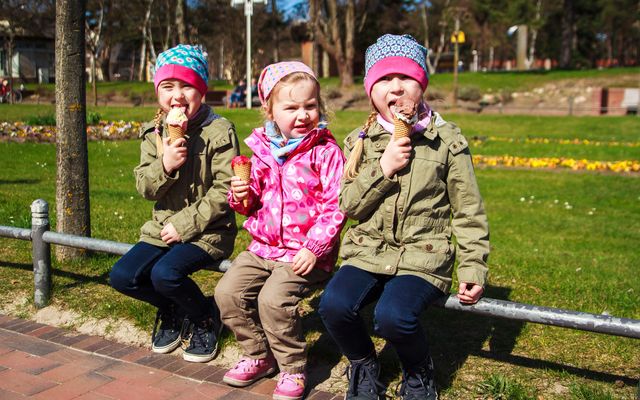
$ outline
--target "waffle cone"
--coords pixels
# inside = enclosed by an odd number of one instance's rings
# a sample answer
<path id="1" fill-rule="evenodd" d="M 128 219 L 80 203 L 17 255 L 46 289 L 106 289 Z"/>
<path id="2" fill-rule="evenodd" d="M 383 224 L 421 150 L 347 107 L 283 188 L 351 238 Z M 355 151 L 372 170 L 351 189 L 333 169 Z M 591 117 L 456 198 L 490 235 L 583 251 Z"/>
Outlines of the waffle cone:
<path id="1" fill-rule="evenodd" d="M 176 140 L 180 138 L 184 137 L 185 133 L 183 129 L 181 127 L 168 125 L 168 131 L 170 139 L 170 143 L 172 143 Z"/>
<path id="2" fill-rule="evenodd" d="M 251 163 L 245 163 L 243 164 L 236 165 L 232 168 L 234 169 L 234 174 L 240 178 L 242 180 L 248 183 L 250 182 L 251 170 Z M 243 206 L 246 207 L 248 206 L 248 200 L 246 197 L 243 201 Z"/>
<path id="3" fill-rule="evenodd" d="M 394 118 L 394 140 L 405 137 L 409 137 L 412 127 L 411 125 L 397 118 Z"/>

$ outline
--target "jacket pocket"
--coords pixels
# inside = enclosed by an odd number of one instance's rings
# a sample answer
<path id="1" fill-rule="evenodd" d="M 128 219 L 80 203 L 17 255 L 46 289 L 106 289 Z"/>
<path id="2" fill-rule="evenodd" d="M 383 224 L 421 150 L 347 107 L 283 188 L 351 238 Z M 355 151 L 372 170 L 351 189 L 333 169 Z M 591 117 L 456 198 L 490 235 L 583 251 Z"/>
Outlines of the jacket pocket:
<path id="1" fill-rule="evenodd" d="M 383 251 L 383 239 L 372 237 L 367 233 L 355 228 L 350 228 L 346 235 L 344 243 L 341 247 L 340 254 L 341 258 L 346 259 L 353 257 L 364 256 L 374 256 Z"/>
<path id="2" fill-rule="evenodd" d="M 405 268 L 419 272 L 430 274 L 442 275 L 442 273 L 451 269 L 453 265 L 453 247 L 448 240 L 439 238 L 434 238 L 415 243 L 407 246 L 404 255 Z"/>

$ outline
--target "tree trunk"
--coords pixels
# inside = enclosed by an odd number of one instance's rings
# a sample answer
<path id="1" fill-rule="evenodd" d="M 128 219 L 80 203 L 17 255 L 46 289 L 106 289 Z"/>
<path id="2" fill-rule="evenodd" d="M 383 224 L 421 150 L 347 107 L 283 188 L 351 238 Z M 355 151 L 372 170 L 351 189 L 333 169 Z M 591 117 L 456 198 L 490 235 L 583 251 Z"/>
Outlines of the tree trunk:
<path id="1" fill-rule="evenodd" d="M 574 11 L 573 0 L 564 0 L 563 7 L 561 42 L 560 67 L 563 68 L 570 68 L 572 61 L 572 55 L 574 31 Z"/>
<path id="2" fill-rule="evenodd" d="M 279 30 L 280 32 L 279 25 L 279 14 L 277 6 L 277 0 L 271 0 L 272 16 L 273 33 L 274 41 L 273 58 L 273 62 L 275 63 L 279 62 L 280 55 L 279 54 Z"/>
<path id="3" fill-rule="evenodd" d="M 9 103 L 12 104 L 14 103 L 13 88 L 13 55 L 14 41 L 14 37 L 13 33 L 10 33 L 8 42 L 7 47 L 7 67 L 9 86 Z"/>
<path id="4" fill-rule="evenodd" d="M 184 0 L 177 0 L 176 6 L 176 10 L 175 14 L 176 22 L 175 20 L 178 36 L 179 42 L 183 44 L 188 43 L 188 39 L 186 26 L 185 5 Z"/>
<path id="5" fill-rule="evenodd" d="M 314 37 L 326 52 L 330 54 L 337 64 L 342 88 L 346 88 L 353 85 L 353 71 L 355 24 L 355 0 L 348 0 L 346 3 L 346 10 L 344 18 L 345 27 L 344 32 L 341 28 L 341 23 L 338 8 L 337 0 L 331 0 L 327 1 L 327 21 L 321 20 L 321 5 L 319 0 L 310 0 L 309 5 L 309 14 L 311 18 L 311 25 L 314 33 Z"/>
<path id="6" fill-rule="evenodd" d="M 90 224 L 89 184 L 86 126 L 85 69 L 85 19 L 86 0 L 56 0 L 56 34 L 55 43 L 56 59 L 55 63 L 56 87 L 56 118 L 57 124 L 56 147 L 56 163 L 57 167 L 56 186 L 56 204 L 57 232 L 86 236 L 91 235 Z M 59 260 L 65 260 L 85 254 L 83 250 L 58 246 L 55 251 Z"/>
<path id="7" fill-rule="evenodd" d="M 94 106 L 98 106 L 97 84 L 96 62 L 96 57 L 94 53 L 90 54 L 90 58 L 91 66 L 90 64 L 91 72 L 92 86 L 93 102 Z"/>
<path id="8" fill-rule="evenodd" d="M 146 59 L 147 47 L 146 49 L 147 41 L 147 27 L 149 23 L 151 11 L 153 0 L 149 0 L 145 14 L 144 20 L 141 28 L 142 36 L 140 52 L 140 63 L 138 73 L 138 81 L 146 81 L 146 76 L 145 72 L 146 68 Z"/>

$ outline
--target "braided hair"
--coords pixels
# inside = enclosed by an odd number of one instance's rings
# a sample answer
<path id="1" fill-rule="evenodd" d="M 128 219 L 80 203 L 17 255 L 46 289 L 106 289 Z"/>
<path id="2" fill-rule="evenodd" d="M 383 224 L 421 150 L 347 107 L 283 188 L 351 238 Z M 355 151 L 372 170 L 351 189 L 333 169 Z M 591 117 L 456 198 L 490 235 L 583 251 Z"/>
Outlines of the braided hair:
<path id="1" fill-rule="evenodd" d="M 156 147 L 158 158 L 162 157 L 163 152 L 162 131 L 162 119 L 165 113 L 162 108 L 158 108 L 154 117 L 154 132 L 156 135 Z"/>
<path id="2" fill-rule="evenodd" d="M 364 139 L 366 136 L 370 127 L 376 120 L 378 113 L 377 111 L 373 110 L 368 117 L 362 129 L 358 135 L 358 138 L 344 167 L 343 179 L 350 181 L 356 178 L 358 174 L 358 169 L 361 161 L 364 144 Z"/>

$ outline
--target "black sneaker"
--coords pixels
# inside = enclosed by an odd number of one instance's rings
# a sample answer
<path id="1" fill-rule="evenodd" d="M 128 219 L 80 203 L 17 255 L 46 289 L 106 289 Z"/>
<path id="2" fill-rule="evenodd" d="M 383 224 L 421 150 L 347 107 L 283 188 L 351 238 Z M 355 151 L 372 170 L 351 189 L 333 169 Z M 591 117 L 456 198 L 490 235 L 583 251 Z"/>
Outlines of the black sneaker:
<path id="1" fill-rule="evenodd" d="M 203 320 L 195 322 L 191 322 L 188 329 L 189 333 L 186 341 L 187 345 L 183 352 L 183 359 L 187 361 L 204 363 L 210 361 L 215 358 L 218 352 L 218 342 L 224 326 L 221 322 L 217 310 L 213 311 L 212 315 Z"/>
<path id="2" fill-rule="evenodd" d="M 152 351 L 155 353 L 159 353 L 163 354 L 171 352 L 180 346 L 185 317 L 176 312 L 174 306 L 169 310 L 158 310 L 157 312 L 152 335 Z"/>
<path id="3" fill-rule="evenodd" d="M 345 372 L 349 380 L 349 384 L 347 392 L 345 396 L 345 400 L 385 400 L 385 388 L 378 380 L 380 368 L 377 360 L 375 354 L 362 360 L 354 361 L 350 361 L 350 365 Z"/>
<path id="4" fill-rule="evenodd" d="M 412 371 L 404 371 L 399 393 L 401 400 L 438 400 L 438 396 L 434 380 L 434 371 L 432 358 L 429 357 Z"/>

